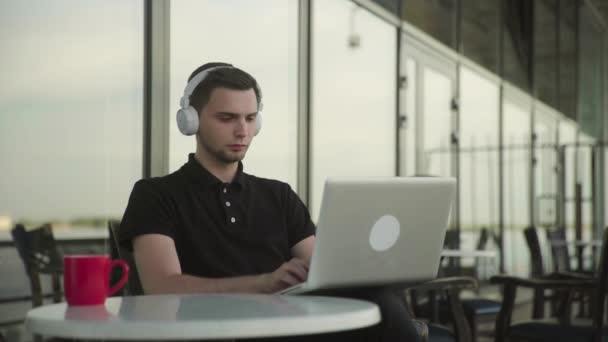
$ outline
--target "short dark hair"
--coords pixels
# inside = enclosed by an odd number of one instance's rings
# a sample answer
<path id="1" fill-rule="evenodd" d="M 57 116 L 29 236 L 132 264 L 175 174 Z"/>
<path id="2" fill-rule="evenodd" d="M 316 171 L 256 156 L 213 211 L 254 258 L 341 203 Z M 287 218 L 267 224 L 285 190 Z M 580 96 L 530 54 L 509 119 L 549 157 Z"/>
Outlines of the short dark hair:
<path id="1" fill-rule="evenodd" d="M 227 63 L 214 62 L 204 64 L 193 71 L 188 80 L 189 83 L 194 76 L 205 70 L 215 67 L 225 66 L 230 68 L 221 68 L 211 71 L 202 82 L 197 85 L 190 97 L 190 105 L 200 112 L 203 107 L 208 103 L 212 92 L 217 88 L 221 87 L 236 90 L 246 90 L 253 89 L 257 100 L 258 108 L 260 107 L 262 96 L 260 88 L 256 80 L 248 73 Z"/>

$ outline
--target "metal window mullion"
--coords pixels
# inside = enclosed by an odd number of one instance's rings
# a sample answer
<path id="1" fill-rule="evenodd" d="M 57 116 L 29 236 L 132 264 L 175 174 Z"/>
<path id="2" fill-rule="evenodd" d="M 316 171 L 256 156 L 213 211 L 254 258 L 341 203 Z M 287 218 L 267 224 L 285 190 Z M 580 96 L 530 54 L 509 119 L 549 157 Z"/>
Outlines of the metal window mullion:
<path id="1" fill-rule="evenodd" d="M 297 192 L 299 196 L 306 205 L 310 205 L 310 194 L 311 180 L 310 169 L 311 163 L 310 146 L 311 140 L 310 133 L 311 117 L 310 113 L 311 97 L 311 58 L 312 34 L 311 30 L 312 26 L 312 0 L 299 0 L 298 17 L 298 96 L 297 132 L 298 134 L 297 151 Z"/>
<path id="2" fill-rule="evenodd" d="M 169 95 L 170 58 L 170 1 L 158 0 L 144 0 L 144 72 L 143 117 L 144 125 L 143 140 L 143 163 L 142 176 L 145 178 L 167 174 L 169 169 Z"/>

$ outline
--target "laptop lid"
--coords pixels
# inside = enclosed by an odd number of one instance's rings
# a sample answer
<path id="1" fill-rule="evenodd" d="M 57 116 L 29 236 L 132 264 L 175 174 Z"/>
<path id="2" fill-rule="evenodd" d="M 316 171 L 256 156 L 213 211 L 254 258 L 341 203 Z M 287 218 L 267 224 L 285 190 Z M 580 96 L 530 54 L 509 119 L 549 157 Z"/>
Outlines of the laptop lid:
<path id="1" fill-rule="evenodd" d="M 308 278 L 305 286 L 308 290 L 384 284 L 411 284 L 436 278 L 449 215 L 456 188 L 456 180 L 452 178 L 414 177 L 387 177 L 383 178 L 335 178 L 326 180 L 317 228 L 317 235 Z"/>

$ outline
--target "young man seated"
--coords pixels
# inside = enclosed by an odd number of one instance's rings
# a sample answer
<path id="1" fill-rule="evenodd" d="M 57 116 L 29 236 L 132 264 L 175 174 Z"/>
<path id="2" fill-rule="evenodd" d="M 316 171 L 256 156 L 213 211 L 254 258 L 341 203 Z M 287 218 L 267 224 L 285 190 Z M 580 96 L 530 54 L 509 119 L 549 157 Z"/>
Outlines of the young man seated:
<path id="1" fill-rule="evenodd" d="M 257 82 L 251 75 L 227 63 L 208 63 L 195 70 L 190 77 L 177 115 L 180 132 L 196 137 L 196 150 L 179 170 L 166 176 L 140 180 L 134 186 L 122 221 L 119 239 L 124 246 L 131 248 L 145 294 L 226 292 L 273 293 L 306 280 L 315 239 L 315 228 L 306 207 L 288 184 L 275 180 L 260 178 L 243 172 L 242 160 L 261 127 L 262 96 Z M 370 300 L 377 303 L 381 310 L 382 322 L 376 326 L 351 332 L 303 337 L 298 339 L 310 339 L 384 341 L 417 341 L 419 336 L 400 297 L 387 288 L 346 291 L 343 296 Z"/>

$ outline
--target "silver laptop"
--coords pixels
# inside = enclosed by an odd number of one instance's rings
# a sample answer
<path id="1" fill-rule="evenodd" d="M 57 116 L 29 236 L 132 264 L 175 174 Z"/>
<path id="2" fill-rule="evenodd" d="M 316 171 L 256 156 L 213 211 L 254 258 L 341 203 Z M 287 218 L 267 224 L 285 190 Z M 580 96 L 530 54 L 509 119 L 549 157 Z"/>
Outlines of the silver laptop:
<path id="1" fill-rule="evenodd" d="M 316 240 L 307 281 L 278 292 L 282 294 L 296 294 L 330 289 L 377 285 L 412 284 L 436 278 L 439 267 L 440 257 L 452 202 L 455 195 L 456 182 L 454 178 L 416 177 L 386 177 L 382 178 L 354 178 L 328 179 L 325 184 L 317 230 Z"/>

